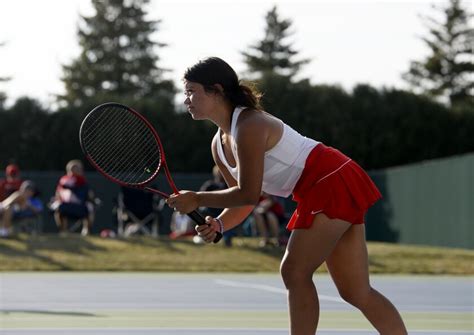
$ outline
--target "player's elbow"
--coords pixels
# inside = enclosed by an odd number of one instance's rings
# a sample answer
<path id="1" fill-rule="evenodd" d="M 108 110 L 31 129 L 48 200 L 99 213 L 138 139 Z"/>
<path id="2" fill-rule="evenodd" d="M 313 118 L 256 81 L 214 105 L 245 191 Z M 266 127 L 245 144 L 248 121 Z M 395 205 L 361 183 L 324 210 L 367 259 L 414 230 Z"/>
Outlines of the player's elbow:
<path id="1" fill-rule="evenodd" d="M 247 192 L 243 194 L 243 199 L 244 205 L 250 205 L 254 206 L 258 204 L 260 197 L 260 192 L 257 193 L 253 192 Z"/>

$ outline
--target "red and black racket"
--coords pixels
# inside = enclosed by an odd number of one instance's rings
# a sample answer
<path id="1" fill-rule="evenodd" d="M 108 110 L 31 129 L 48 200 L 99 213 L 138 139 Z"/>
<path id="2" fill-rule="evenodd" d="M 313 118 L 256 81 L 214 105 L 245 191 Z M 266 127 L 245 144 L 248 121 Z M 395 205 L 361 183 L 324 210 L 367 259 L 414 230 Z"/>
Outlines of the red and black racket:
<path id="1" fill-rule="evenodd" d="M 112 181 L 127 187 L 140 188 L 168 199 L 169 194 L 147 186 L 156 178 L 162 166 L 169 184 L 174 193 L 179 193 L 168 169 L 162 144 L 157 133 L 151 124 L 141 115 L 127 106 L 116 103 L 105 103 L 94 108 L 84 119 L 80 127 L 79 138 L 82 149 L 87 159 L 99 172 Z M 186 214 L 199 225 L 206 224 L 203 216 L 196 211 Z M 214 243 L 218 242 L 223 235 L 218 231 Z"/>

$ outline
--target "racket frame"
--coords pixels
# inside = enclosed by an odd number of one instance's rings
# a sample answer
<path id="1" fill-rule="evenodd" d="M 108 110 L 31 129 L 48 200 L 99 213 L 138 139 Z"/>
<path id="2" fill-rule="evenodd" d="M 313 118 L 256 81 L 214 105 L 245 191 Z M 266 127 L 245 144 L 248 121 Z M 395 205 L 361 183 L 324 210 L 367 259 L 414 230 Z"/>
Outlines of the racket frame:
<path id="1" fill-rule="evenodd" d="M 160 195 L 165 198 L 169 198 L 169 194 L 160 191 L 146 186 L 148 184 L 156 178 L 162 166 L 163 167 L 165 175 L 170 186 L 174 193 L 179 193 L 179 192 L 172 178 L 166 162 L 166 158 L 164 152 L 164 148 L 157 132 L 148 120 L 139 113 L 131 108 L 122 104 L 114 102 L 107 102 L 96 107 L 86 115 L 81 125 L 79 134 L 82 134 L 83 127 L 87 120 L 96 110 L 108 107 L 115 107 L 125 109 L 134 114 L 138 118 L 145 123 L 151 132 L 157 144 L 160 151 L 160 162 L 152 175 L 146 180 L 142 182 L 134 184 L 127 183 L 115 178 L 107 173 L 90 157 L 85 148 L 81 139 L 80 140 L 81 149 L 92 166 L 104 176 L 111 181 L 125 187 L 143 189 Z"/>

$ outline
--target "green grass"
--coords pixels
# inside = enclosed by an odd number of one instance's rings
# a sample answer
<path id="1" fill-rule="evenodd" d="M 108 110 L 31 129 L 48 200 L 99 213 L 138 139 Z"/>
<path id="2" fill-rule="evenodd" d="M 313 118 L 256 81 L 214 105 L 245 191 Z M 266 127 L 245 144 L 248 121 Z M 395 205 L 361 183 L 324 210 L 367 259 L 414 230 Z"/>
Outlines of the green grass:
<path id="1" fill-rule="evenodd" d="M 0 239 L 0 271 L 158 271 L 183 272 L 278 272 L 280 261 L 285 248 L 259 248 L 257 238 L 234 238 L 234 247 L 228 248 L 222 244 L 212 245 L 197 245 L 188 240 L 172 241 L 165 238 L 155 239 L 143 237 L 138 237 L 124 240 L 120 239 L 102 239 L 98 237 L 82 237 L 75 235 L 64 237 L 53 235 L 34 236 L 20 235 L 14 238 Z M 382 243 L 369 243 L 369 260 L 371 273 L 474 275 L 474 251 L 459 249 L 411 246 Z M 319 271 L 325 271 L 323 266 Z"/>

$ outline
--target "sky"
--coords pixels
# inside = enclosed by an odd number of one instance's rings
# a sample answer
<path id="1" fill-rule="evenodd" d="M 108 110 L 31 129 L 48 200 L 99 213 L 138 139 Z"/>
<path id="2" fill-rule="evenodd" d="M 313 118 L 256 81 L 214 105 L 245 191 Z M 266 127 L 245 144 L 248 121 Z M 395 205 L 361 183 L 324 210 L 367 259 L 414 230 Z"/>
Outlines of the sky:
<path id="1" fill-rule="evenodd" d="M 365 83 L 379 88 L 384 87 L 407 88 L 400 75 L 408 69 L 410 61 L 423 59 L 429 51 L 419 37 L 427 35 L 427 31 L 419 15 L 435 15 L 431 5 L 445 5 L 446 0 L 244 0 L 152 0 L 147 10 L 149 19 L 162 20 L 153 39 L 169 46 L 158 51 L 160 59 L 158 66 L 169 70 L 166 75 L 180 87 L 184 70 L 200 59 L 209 56 L 223 57 L 241 76 L 246 70 L 241 53 L 264 37 L 265 14 L 276 4 L 280 18 L 292 20 L 292 33 L 291 39 L 301 58 L 308 58 L 312 60 L 300 73 L 300 78 L 309 78 L 312 83 L 338 85 L 350 91 L 356 84 Z M 0 2 L 0 42 L 5 43 L 0 49 L 0 77 L 10 77 L 11 81 L 0 83 L 0 91 L 7 93 L 9 105 L 20 96 L 27 96 L 37 99 L 46 107 L 54 106 L 54 96 L 63 92 L 64 88 L 61 78 L 63 64 L 69 64 L 80 52 L 77 36 L 77 26 L 80 15 L 91 15 L 93 11 L 90 0 L 5 0 Z"/>

